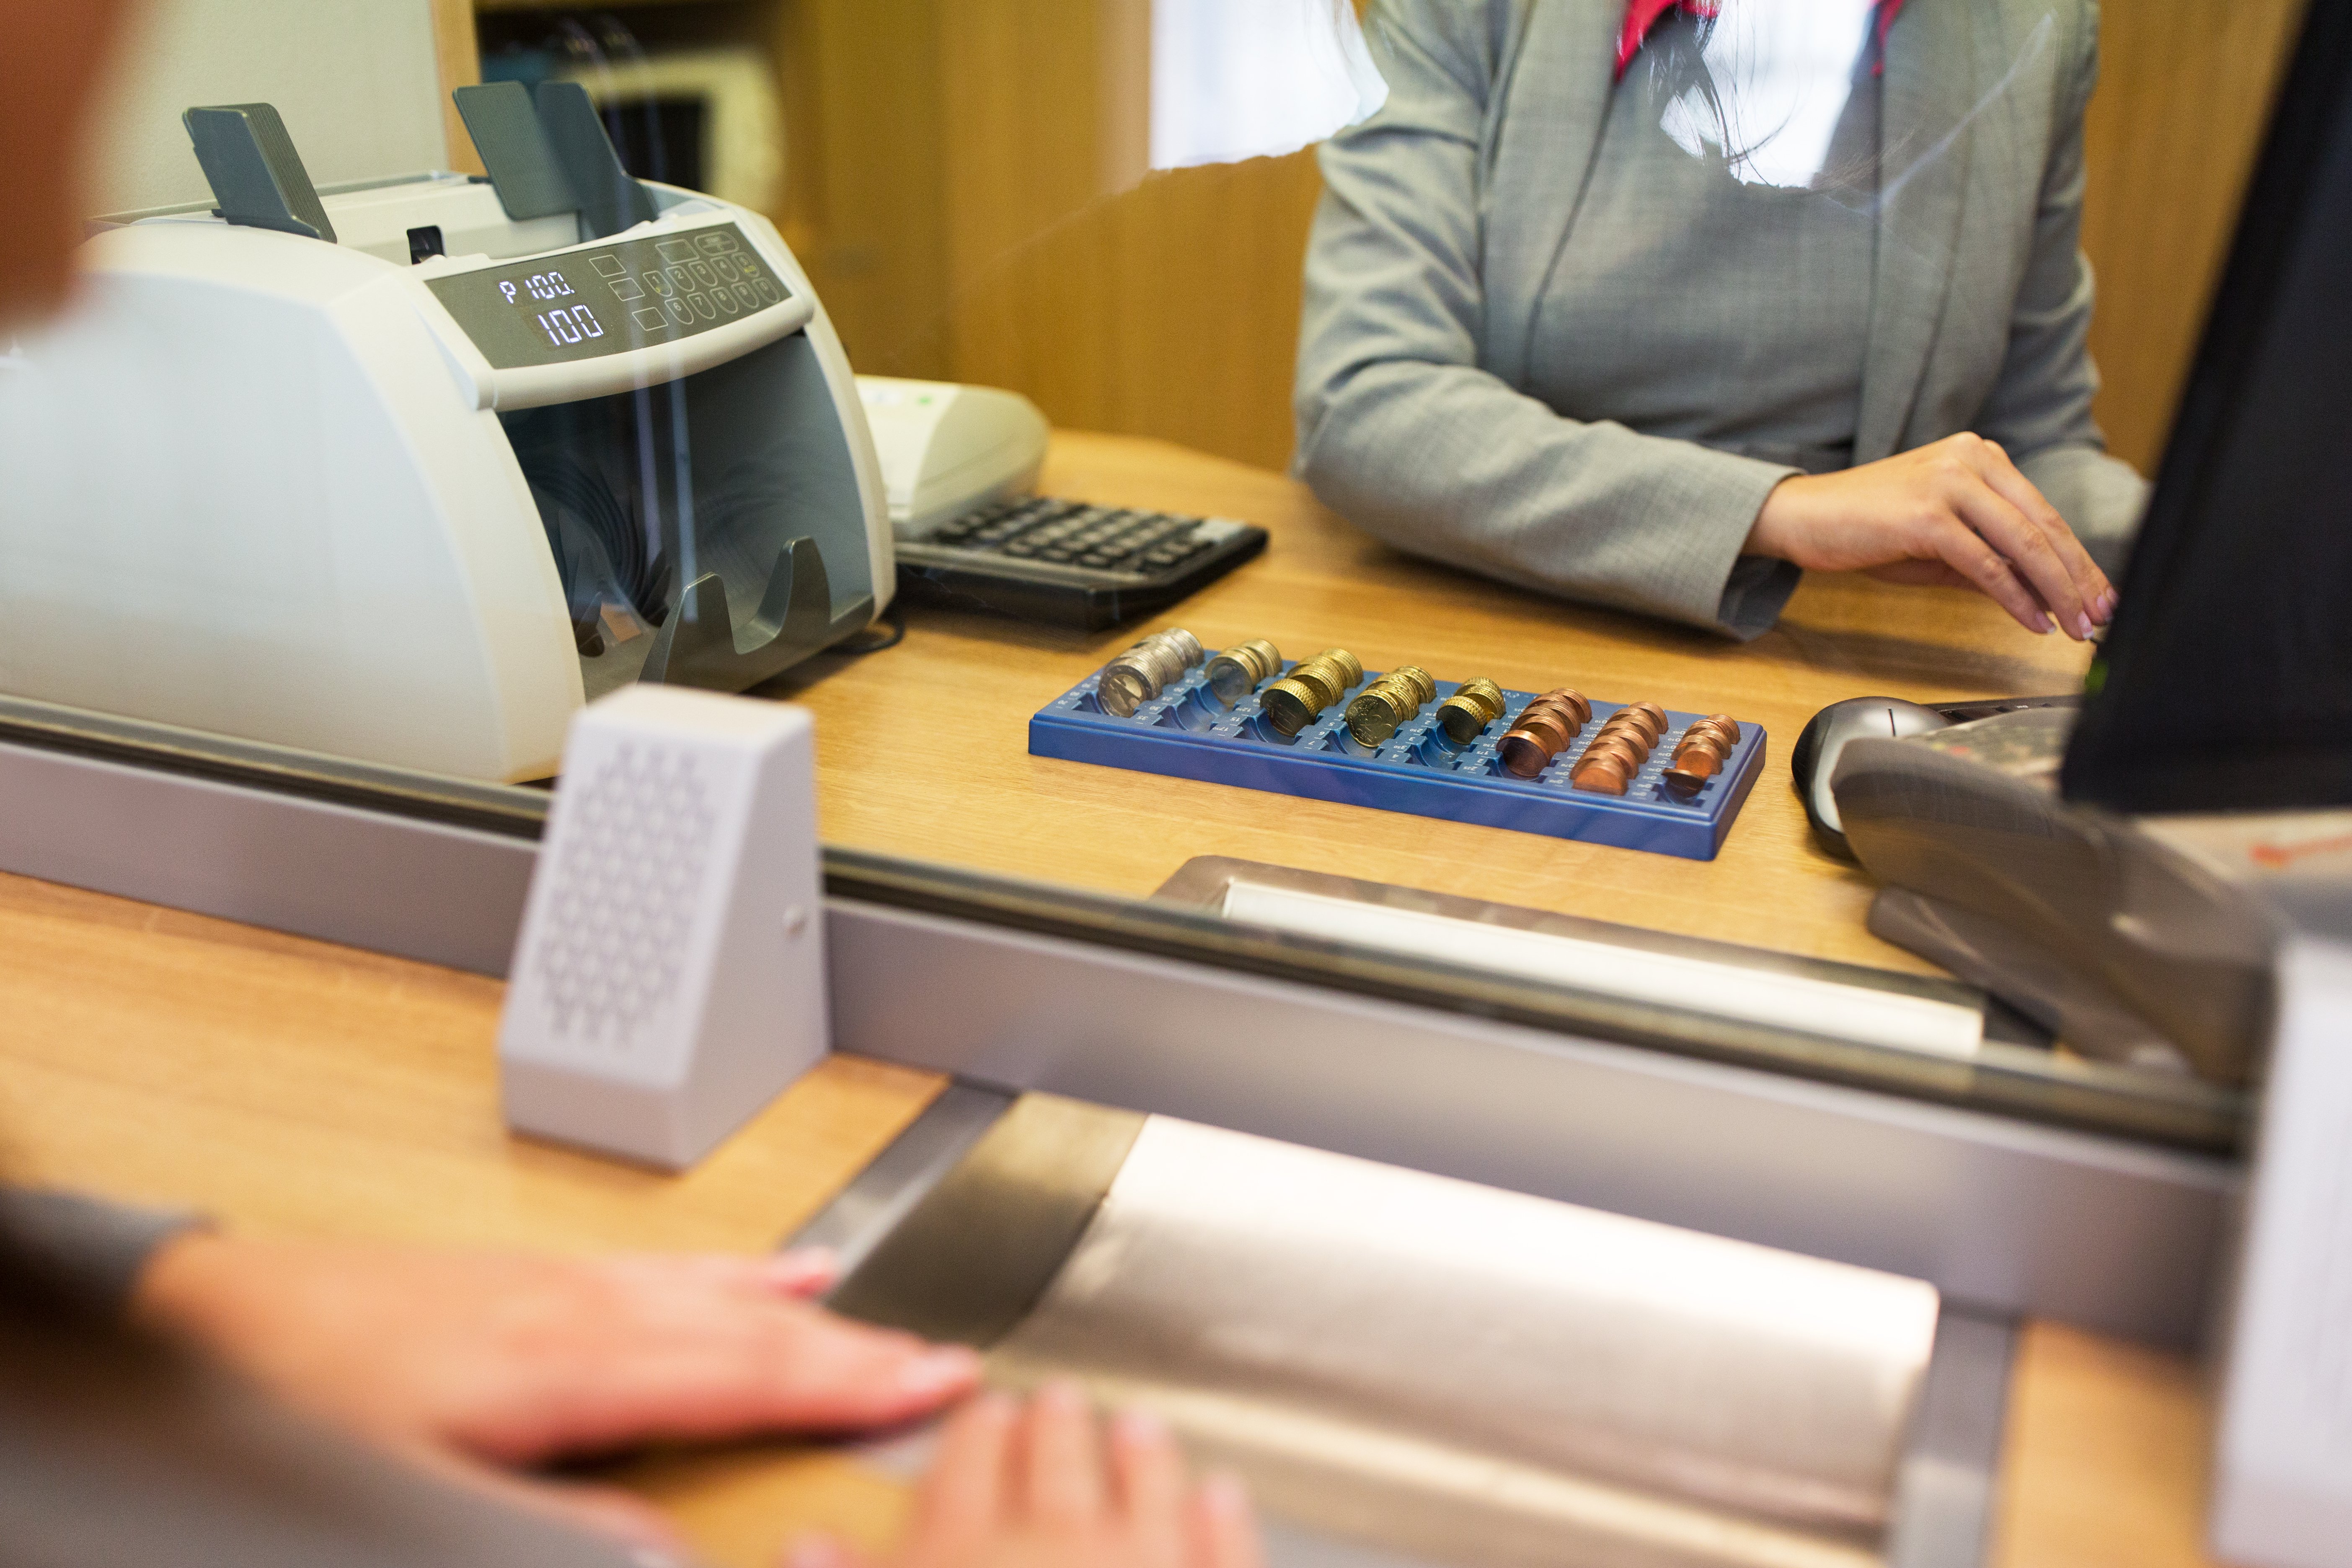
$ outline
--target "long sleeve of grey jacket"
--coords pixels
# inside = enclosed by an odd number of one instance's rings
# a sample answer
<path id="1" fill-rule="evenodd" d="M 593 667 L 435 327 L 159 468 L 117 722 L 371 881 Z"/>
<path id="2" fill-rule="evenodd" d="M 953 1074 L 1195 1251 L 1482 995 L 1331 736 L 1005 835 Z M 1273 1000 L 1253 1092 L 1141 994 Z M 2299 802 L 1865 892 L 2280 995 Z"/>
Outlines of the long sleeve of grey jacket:
<path id="1" fill-rule="evenodd" d="M 155 1249 L 168 1239 L 205 1222 L 194 1213 L 125 1206 L 64 1191 L 0 1186 L 0 1234 L 10 1235 L 37 1264 L 80 1299 L 117 1311 L 128 1301 L 139 1273 Z"/>
<path id="2" fill-rule="evenodd" d="M 1561 175 L 1611 152 L 1599 142 L 1611 92 L 1616 0 L 1383 0 L 1371 38 L 1391 96 L 1378 114 L 1327 142 L 1320 157 L 1327 187 L 1310 240 L 1297 388 L 1298 472 L 1328 504 L 1390 544 L 1525 586 L 1752 637 L 1770 626 L 1799 578 L 1792 567 L 1740 553 L 1765 498 L 1797 468 L 1603 421 L 1566 418 L 1524 388 L 1541 296 L 1571 215 Z M 2103 559 L 2116 560 L 2145 500 L 2140 479 L 2106 454 L 2089 409 L 2097 383 L 2084 344 L 2093 298 L 2089 269 L 2079 251 L 2083 107 L 2095 77 L 2096 10 L 2090 0 L 1989 0 L 1906 7 L 1887 59 L 1885 142 L 1927 153 L 1888 168 L 1881 222 L 1903 236 L 1878 260 L 1853 461 L 1867 462 L 1969 428 L 2000 441 Z"/>
<path id="3" fill-rule="evenodd" d="M 234 1378 L 149 1339 L 121 1321 L 135 1277 L 156 1246 L 196 1222 L 188 1215 L 125 1208 L 68 1194 L 0 1188 L 0 1561 L 17 1568 L 646 1568 L 648 1560 L 507 1505 L 299 1418 Z"/>

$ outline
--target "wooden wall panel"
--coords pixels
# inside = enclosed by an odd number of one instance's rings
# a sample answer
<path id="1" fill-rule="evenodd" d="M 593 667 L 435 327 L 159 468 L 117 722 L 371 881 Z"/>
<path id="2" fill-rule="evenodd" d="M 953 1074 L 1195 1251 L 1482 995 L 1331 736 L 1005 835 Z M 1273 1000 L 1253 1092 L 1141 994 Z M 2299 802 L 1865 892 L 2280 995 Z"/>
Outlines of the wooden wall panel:
<path id="1" fill-rule="evenodd" d="M 787 230 L 858 368 L 866 373 L 938 378 L 950 374 L 945 331 L 950 277 L 947 182 L 950 138 L 942 73 L 942 17 L 955 0 L 789 0 L 781 43 L 790 101 L 799 97 Z"/>
<path id="2" fill-rule="evenodd" d="M 1131 83 L 1106 79 L 1112 50 L 1108 9 L 1097 0 L 994 0 L 950 6 L 940 33 L 947 122 L 947 202 L 951 268 L 950 358 L 958 378 L 1017 388 L 1038 401 L 1057 422 L 1105 428 L 1100 386 L 1109 344 L 1102 330 L 1111 275 L 1125 260 L 1106 249 L 1100 233 L 1077 221 L 1109 195 L 1113 112 L 1149 113 Z"/>
<path id="3" fill-rule="evenodd" d="M 472 0 L 432 0 L 432 16 L 442 98 L 441 106 L 448 148 L 447 167 L 452 171 L 477 174 L 485 173 L 480 159 L 449 95 L 457 87 L 477 84 L 480 79 L 480 59 Z"/>
<path id="4" fill-rule="evenodd" d="M 1310 154 L 1144 175 L 1149 142 L 1149 0 L 995 0 L 957 7 L 942 32 L 950 135 L 948 195 L 953 283 L 950 311 L 950 363 L 956 378 L 1015 388 L 1034 399 L 1058 425 L 1158 436 L 1272 467 L 1285 463 L 1290 448 L 1289 385 L 1295 355 L 1305 229 L 1319 188 Z"/>
<path id="5" fill-rule="evenodd" d="M 2083 245 L 2098 276 L 2100 293 L 2091 344 L 2105 382 L 2097 410 L 2115 452 L 2153 475 L 2231 239 L 2242 192 L 2305 0 L 2105 0 L 2102 28 L 2102 79 L 2084 126 L 2088 178 Z"/>

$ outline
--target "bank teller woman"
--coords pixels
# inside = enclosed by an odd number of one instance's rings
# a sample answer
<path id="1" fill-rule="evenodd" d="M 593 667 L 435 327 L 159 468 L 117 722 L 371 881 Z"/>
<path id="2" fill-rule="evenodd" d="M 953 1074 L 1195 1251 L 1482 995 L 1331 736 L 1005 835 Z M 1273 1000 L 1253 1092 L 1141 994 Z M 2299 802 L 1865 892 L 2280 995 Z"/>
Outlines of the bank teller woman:
<path id="1" fill-rule="evenodd" d="M 1334 509 L 1397 547 L 1526 586 L 1750 637 L 1771 626 L 1804 569 L 1864 570 L 1898 582 L 1974 586 L 2032 628 L 2085 637 L 2113 612 L 2115 570 L 2144 502 L 2144 481 L 2106 452 L 2089 409 L 2097 381 L 2084 345 L 2094 289 L 2077 239 L 2084 180 L 2082 118 L 2096 68 L 2097 0 L 1370 0 L 1367 34 L 1391 93 L 1383 109 L 1324 146 L 1326 193 L 1312 233 L 1297 395 L 1301 475 Z"/>

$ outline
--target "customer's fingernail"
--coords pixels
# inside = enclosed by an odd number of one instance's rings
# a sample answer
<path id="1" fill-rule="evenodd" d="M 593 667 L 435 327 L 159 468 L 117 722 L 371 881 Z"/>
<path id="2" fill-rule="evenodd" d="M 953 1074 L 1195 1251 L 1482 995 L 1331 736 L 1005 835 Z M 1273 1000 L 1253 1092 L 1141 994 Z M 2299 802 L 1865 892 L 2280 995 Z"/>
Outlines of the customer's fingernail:
<path id="1" fill-rule="evenodd" d="M 837 1544 L 824 1537 L 812 1535 L 801 1538 L 789 1548 L 785 1560 L 788 1568 L 836 1568 L 844 1562 L 844 1555 Z"/>
<path id="2" fill-rule="evenodd" d="M 1119 1412 L 1115 1422 L 1117 1431 L 1123 1440 L 1140 1445 L 1159 1445 L 1170 1440 L 1170 1432 L 1165 1421 L 1155 1413 L 1142 1408 L 1131 1407 Z"/>
<path id="3" fill-rule="evenodd" d="M 1245 1521 L 1251 1510 L 1251 1503 L 1245 1485 L 1231 1472 L 1220 1471 L 1211 1475 L 1202 1482 L 1202 1500 L 1213 1513 L 1229 1521 Z"/>
<path id="4" fill-rule="evenodd" d="M 2093 637 L 2095 628 L 2091 617 L 2087 612 L 2078 616 L 2077 623 L 2081 638 L 2086 641 Z"/>
<path id="5" fill-rule="evenodd" d="M 978 1377 L 981 1363 L 977 1353 L 966 1346 L 944 1346 L 932 1349 L 907 1364 L 899 1374 L 900 1386 L 908 1392 L 919 1394 L 932 1394 L 967 1385 Z"/>
<path id="6" fill-rule="evenodd" d="M 1087 1396 L 1082 1384 L 1073 1378 L 1056 1377 L 1044 1384 L 1037 1392 L 1037 1402 L 1066 1409 L 1084 1409 L 1087 1404 Z"/>

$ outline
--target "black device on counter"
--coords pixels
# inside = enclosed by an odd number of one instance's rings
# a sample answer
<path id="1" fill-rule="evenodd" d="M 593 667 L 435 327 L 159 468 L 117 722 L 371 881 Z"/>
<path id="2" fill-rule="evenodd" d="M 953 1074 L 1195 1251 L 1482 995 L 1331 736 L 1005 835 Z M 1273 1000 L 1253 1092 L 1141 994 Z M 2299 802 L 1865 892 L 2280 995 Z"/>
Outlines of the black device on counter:
<path id="1" fill-rule="evenodd" d="M 2352 804 L 2352 17 L 2344 6 L 2314 6 L 2273 120 L 2138 540 L 2121 584 L 2119 611 L 2091 674 L 2088 700 L 2063 765 L 2065 798 L 2130 813 L 2283 809 Z"/>
<path id="2" fill-rule="evenodd" d="M 1915 706 L 1880 698 L 1836 705 L 1817 718 L 1795 756 L 1800 791 L 1834 800 L 1823 837 L 1838 829 L 1881 888 L 1871 928 L 1988 987 L 2091 1055 L 2136 1060 L 2151 1046 L 2217 1082 L 2243 1082 L 2270 1028 L 2277 913 L 2260 877 L 2166 814 L 2299 812 L 2352 805 L 2352 7 L 2312 7 L 2270 129 L 2109 632 L 2092 668 L 2077 721 L 2020 710 L 1949 727 L 1918 721 L 1909 740 L 1892 738 L 1890 715 Z"/>
<path id="3" fill-rule="evenodd" d="M 2033 710 L 2074 710 L 2081 705 L 2080 696 L 2071 695 L 1992 700 L 1923 705 L 1895 698 L 1864 698 L 1843 700 L 1820 710 L 1806 725 L 1791 751 L 1790 773 L 1818 843 L 1842 858 L 1853 858 L 1831 786 L 1838 762 L 1847 743 L 1859 739 L 1903 739 L 2005 714 Z"/>
<path id="4" fill-rule="evenodd" d="M 901 591 L 919 599 L 1092 630 L 1151 613 L 1189 595 L 1264 551 L 1268 539 L 1265 530 L 1234 521 L 1098 506 L 1074 500 L 1026 496 L 990 503 L 919 540 L 901 540 L 897 547 Z"/>

